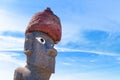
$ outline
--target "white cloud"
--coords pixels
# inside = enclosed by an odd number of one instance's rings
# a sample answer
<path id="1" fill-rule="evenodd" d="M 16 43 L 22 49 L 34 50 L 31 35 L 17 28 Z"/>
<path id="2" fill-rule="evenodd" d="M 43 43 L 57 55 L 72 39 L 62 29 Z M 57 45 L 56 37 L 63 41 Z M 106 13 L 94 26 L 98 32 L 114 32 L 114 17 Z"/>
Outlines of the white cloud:
<path id="1" fill-rule="evenodd" d="M 9 31 L 7 30 L 15 31 L 20 31 L 24 32 L 28 23 L 28 19 L 27 16 L 24 16 L 14 12 L 8 11 L 10 10 L 2 9 L 0 7 L 0 31 Z"/>
<path id="2" fill-rule="evenodd" d="M 72 65 L 72 64 L 67 62 L 63 62 L 62 64 L 68 66 Z"/>
<path id="3" fill-rule="evenodd" d="M 79 50 L 81 49 L 76 49 L 66 48 L 62 48 L 56 47 L 57 50 L 61 52 L 86 52 L 92 54 L 104 55 L 111 56 L 118 56 L 119 58 L 120 54 L 116 53 L 104 52 L 100 51 L 88 50 L 81 50 L 83 49 Z"/>
<path id="4" fill-rule="evenodd" d="M 119 75 L 117 75 L 115 76 L 108 72 L 104 72 L 99 71 L 95 72 L 90 72 L 78 73 L 74 73 L 64 74 L 66 73 L 60 74 L 56 74 L 52 76 L 50 80 L 119 80 Z"/>
<path id="5" fill-rule="evenodd" d="M 22 38 L 18 38 L 7 36 L 8 37 L 4 36 L 0 36 L 0 41 L 1 39 L 0 44 L 3 46 L 0 46 L 0 51 L 2 51 L 5 50 L 3 51 L 8 50 L 23 50 L 24 43 L 24 39 Z"/>
<path id="6" fill-rule="evenodd" d="M 116 53 L 116 51 L 119 51 L 119 35 L 120 29 L 118 23 L 120 21 L 113 20 L 115 19 L 111 20 L 111 18 L 107 18 L 103 16 L 97 16 L 95 15 L 94 17 L 93 15 L 89 16 L 88 15 L 86 16 L 82 16 L 81 18 L 79 17 L 81 16 L 75 17 L 80 19 L 76 19 L 77 21 L 75 25 L 75 20 L 70 21 L 66 23 L 64 21 L 63 24 L 62 28 L 63 28 L 62 34 L 63 32 L 62 37 L 62 39 L 58 45 L 56 46 L 62 47 L 79 49 L 82 50 L 80 49 L 85 49 L 85 50 L 87 49 L 95 51 L 107 52 L 107 54 L 110 52 Z M 94 36 L 89 35 L 92 39 L 93 37 L 93 41 L 90 41 L 88 37 L 84 35 L 88 33 L 85 33 L 85 31 L 94 31 L 92 30 L 98 31 L 102 31 L 108 34 L 105 38 L 101 39 L 102 38 L 98 39 L 99 37 L 95 37 L 96 39 L 97 40 L 98 40 L 98 45 L 95 41 Z M 97 17 L 98 17 L 99 20 L 100 18 L 100 23 L 97 19 Z M 92 20 L 92 26 L 91 24 L 90 20 L 91 22 Z M 72 17 L 75 16 L 74 14 Z M 86 19 L 90 18 L 89 19 L 89 20 Z M 83 22 L 82 20 L 83 18 Z M 103 35 L 105 35 L 104 33 Z"/>
<path id="7" fill-rule="evenodd" d="M 117 57 L 116 60 L 117 60 L 116 63 L 119 64 L 120 64 L 120 57 Z"/>
<path id="8" fill-rule="evenodd" d="M 117 60 L 120 61 L 120 57 L 118 57 Z"/>
<path id="9" fill-rule="evenodd" d="M 11 52 L 13 53 L 9 52 L 8 53 L 6 52 L 0 52 L 0 76 L 1 74 L 0 80 L 13 80 L 14 72 L 15 68 L 19 67 L 17 66 L 21 66 L 25 65 L 25 60 L 20 60 L 15 57 L 19 57 L 21 56 L 17 53 L 15 53 Z M 7 77 L 6 78 L 6 76 L 7 76 Z"/>
<path id="10" fill-rule="evenodd" d="M 80 42 L 82 44 L 87 44 L 88 43 L 85 39 L 82 34 L 82 31 L 84 31 L 84 27 L 83 29 L 82 26 L 78 24 L 74 24 L 74 22 L 72 23 L 73 22 L 69 23 L 71 22 L 67 23 L 63 23 L 62 30 L 62 38 L 60 44 L 60 45 L 64 45 L 70 42 L 74 42 L 72 43 L 76 42 Z"/>
<path id="11" fill-rule="evenodd" d="M 16 53 L 11 52 L 13 53 L 9 52 L 2 52 L 1 50 L 0 55 L 0 61 L 3 61 L 15 64 L 21 66 L 22 66 L 26 63 L 25 62 L 18 59 L 16 59 L 16 57 L 20 57 L 20 54 Z"/>
<path id="12" fill-rule="evenodd" d="M 96 59 L 93 59 L 89 61 L 89 62 L 93 63 L 97 61 Z"/>
<path id="13" fill-rule="evenodd" d="M 76 58 L 72 58 L 68 57 L 65 59 L 71 62 L 76 62 Z"/>

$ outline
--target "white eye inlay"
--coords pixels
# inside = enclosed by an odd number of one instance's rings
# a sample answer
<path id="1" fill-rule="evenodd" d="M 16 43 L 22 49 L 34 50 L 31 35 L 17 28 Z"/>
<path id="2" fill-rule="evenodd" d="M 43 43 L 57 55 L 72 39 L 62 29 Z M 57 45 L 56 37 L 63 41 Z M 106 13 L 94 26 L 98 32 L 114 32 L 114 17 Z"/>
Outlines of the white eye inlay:
<path id="1" fill-rule="evenodd" d="M 41 37 L 36 37 L 36 38 L 41 44 L 45 44 L 45 39 Z"/>

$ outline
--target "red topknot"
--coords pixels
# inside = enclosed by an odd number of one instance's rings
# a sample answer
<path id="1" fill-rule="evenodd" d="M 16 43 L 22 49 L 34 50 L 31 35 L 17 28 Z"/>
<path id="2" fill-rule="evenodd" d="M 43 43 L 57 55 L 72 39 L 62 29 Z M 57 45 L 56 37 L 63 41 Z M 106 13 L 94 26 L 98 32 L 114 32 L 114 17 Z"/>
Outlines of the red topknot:
<path id="1" fill-rule="evenodd" d="M 52 38 L 55 44 L 59 42 L 61 39 L 61 34 L 62 30 L 61 32 L 61 26 L 60 19 L 52 12 L 50 8 L 45 9 L 44 11 L 36 13 L 32 18 L 30 21 L 28 26 L 26 30 L 26 33 L 37 31 L 46 33 L 47 34 Z"/>

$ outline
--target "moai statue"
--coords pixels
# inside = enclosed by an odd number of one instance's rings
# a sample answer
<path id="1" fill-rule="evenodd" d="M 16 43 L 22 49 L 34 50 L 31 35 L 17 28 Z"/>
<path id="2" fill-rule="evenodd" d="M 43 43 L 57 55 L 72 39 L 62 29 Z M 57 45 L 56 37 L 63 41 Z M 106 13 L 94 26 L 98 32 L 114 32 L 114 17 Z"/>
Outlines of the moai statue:
<path id="1" fill-rule="evenodd" d="M 61 26 L 59 18 L 49 9 L 51 8 L 47 8 L 42 12 L 40 12 L 34 15 L 31 20 L 26 30 L 25 35 L 24 53 L 26 54 L 27 60 L 27 65 L 24 67 L 20 67 L 15 70 L 14 76 L 14 80 L 49 80 L 51 75 L 51 74 L 55 72 L 55 58 L 57 54 L 57 50 L 54 48 L 54 44 L 57 44 L 61 39 Z"/>

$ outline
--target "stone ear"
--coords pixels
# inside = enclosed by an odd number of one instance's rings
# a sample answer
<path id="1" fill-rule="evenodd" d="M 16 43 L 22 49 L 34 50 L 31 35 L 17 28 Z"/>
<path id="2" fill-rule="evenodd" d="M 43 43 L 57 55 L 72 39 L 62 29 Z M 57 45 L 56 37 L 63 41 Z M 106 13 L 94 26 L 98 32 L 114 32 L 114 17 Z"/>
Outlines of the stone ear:
<path id="1" fill-rule="evenodd" d="M 33 34 L 31 33 L 27 33 L 26 32 L 25 37 L 24 49 L 24 53 L 28 56 L 30 56 L 32 54 L 33 48 L 32 49 L 33 41 Z"/>

